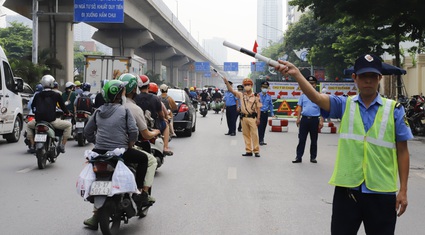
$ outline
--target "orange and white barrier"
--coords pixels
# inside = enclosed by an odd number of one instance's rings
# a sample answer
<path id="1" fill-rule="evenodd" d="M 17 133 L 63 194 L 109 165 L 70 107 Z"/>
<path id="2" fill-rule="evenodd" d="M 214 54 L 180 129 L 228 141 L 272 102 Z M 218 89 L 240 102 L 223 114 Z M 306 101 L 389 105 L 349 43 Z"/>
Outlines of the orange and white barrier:
<path id="1" fill-rule="evenodd" d="M 320 130 L 319 128 L 319 133 L 330 134 L 337 133 L 337 127 L 335 127 L 333 122 L 325 122 L 324 121 L 323 126 Z"/>
<path id="2" fill-rule="evenodd" d="M 288 119 L 269 119 L 270 132 L 288 132 Z"/>

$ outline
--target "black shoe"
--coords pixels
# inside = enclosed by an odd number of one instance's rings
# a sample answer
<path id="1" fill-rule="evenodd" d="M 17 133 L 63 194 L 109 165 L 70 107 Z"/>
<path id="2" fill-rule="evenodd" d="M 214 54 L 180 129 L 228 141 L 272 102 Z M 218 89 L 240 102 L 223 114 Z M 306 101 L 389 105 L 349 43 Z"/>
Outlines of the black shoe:
<path id="1" fill-rule="evenodd" d="M 310 159 L 310 162 L 313 163 L 317 163 L 317 160 L 315 159 Z"/>
<path id="2" fill-rule="evenodd" d="M 267 145 L 267 143 L 263 142 L 258 143 L 261 145 Z"/>
<path id="3" fill-rule="evenodd" d="M 230 135 L 230 133 L 226 133 L 225 135 Z"/>
<path id="4" fill-rule="evenodd" d="M 297 159 L 297 158 L 293 161 L 291 162 L 294 163 L 300 163 L 303 161 L 301 159 Z"/>
<path id="5" fill-rule="evenodd" d="M 242 156 L 253 156 L 253 154 L 251 153 L 246 152 L 245 154 L 242 154 Z"/>
<path id="6" fill-rule="evenodd" d="M 36 151 L 35 147 L 31 147 L 26 151 L 31 154 L 37 153 L 36 152 Z"/>
<path id="7" fill-rule="evenodd" d="M 255 153 L 255 157 L 260 157 L 260 154 L 259 153 Z"/>
<path id="8" fill-rule="evenodd" d="M 238 129 L 238 132 L 242 132 L 242 129 Z"/>
<path id="9" fill-rule="evenodd" d="M 134 202 L 140 207 L 142 207 L 147 206 L 151 204 L 149 201 L 149 196 L 147 192 L 143 191 L 142 192 L 141 194 L 133 194 L 132 199 L 133 197 Z"/>
<path id="10" fill-rule="evenodd" d="M 230 136 L 235 136 L 236 134 L 235 133 L 231 133 Z"/>
<path id="11" fill-rule="evenodd" d="M 65 147 L 62 145 L 58 145 L 57 147 L 57 151 L 61 153 L 65 153 Z"/>

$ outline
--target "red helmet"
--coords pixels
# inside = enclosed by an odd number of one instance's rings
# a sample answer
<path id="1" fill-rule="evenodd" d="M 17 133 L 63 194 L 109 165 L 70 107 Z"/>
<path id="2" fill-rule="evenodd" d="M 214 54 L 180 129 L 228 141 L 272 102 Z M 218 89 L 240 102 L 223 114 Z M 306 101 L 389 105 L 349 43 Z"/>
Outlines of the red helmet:
<path id="1" fill-rule="evenodd" d="M 150 80 L 148 76 L 144 75 L 140 75 L 139 78 L 140 78 L 138 82 L 138 87 L 146 86 L 149 85 Z"/>
<path id="2" fill-rule="evenodd" d="M 220 89 L 216 88 L 215 87 L 215 91 L 218 91 Z"/>
<path id="3" fill-rule="evenodd" d="M 153 82 L 151 82 L 150 84 L 149 82 L 148 92 L 151 93 L 157 94 L 158 93 L 158 89 L 159 89 L 157 84 Z"/>

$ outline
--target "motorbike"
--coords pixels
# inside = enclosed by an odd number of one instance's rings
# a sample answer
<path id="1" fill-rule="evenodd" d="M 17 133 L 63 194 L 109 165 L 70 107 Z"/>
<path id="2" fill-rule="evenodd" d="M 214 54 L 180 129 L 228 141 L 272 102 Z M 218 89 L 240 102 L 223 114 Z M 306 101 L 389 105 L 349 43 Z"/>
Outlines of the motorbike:
<path id="1" fill-rule="evenodd" d="M 146 140 L 138 141 L 134 144 L 141 148 L 145 151 L 152 154 L 156 159 L 157 161 L 157 169 L 164 164 L 165 158 L 165 156 L 163 152 L 164 146 L 163 136 L 158 136 L 148 140 Z"/>
<path id="2" fill-rule="evenodd" d="M 29 151 L 31 146 L 30 142 L 27 138 L 27 133 L 26 128 L 23 134 L 24 138 L 24 142 L 28 148 L 28 152 Z M 35 119 L 35 115 L 33 114 L 28 114 L 25 118 L 25 120 L 24 118 L 25 123 L 29 123 L 31 121 Z"/>
<path id="3" fill-rule="evenodd" d="M 406 111 L 406 116 L 413 135 L 417 135 L 424 136 L 425 134 L 425 108 L 424 110 L 425 99 L 423 96 L 415 95 L 410 100 L 407 106 Z"/>
<path id="4" fill-rule="evenodd" d="M 136 170 L 135 166 L 131 165 L 125 165 L 122 160 L 121 155 L 109 152 L 106 153 L 98 155 L 88 160 L 89 165 L 94 173 L 94 179 L 89 183 L 90 187 L 87 190 L 87 201 L 91 202 L 97 210 L 97 217 L 102 234 L 107 235 L 118 234 L 122 220 L 126 225 L 130 218 L 137 216 L 141 218 L 145 217 L 147 215 L 149 208 L 154 203 L 150 203 L 142 206 L 136 195 L 137 188 L 134 180 L 134 176 L 131 176 L 132 180 L 132 186 L 128 186 L 130 181 L 127 180 L 128 174 L 135 174 Z M 114 172 L 118 172 L 119 178 L 126 182 L 125 185 L 117 186 L 119 180 L 114 182 Z M 123 170 L 125 170 L 126 174 L 122 174 Z M 82 190 L 80 194 L 84 194 Z"/>
<path id="5" fill-rule="evenodd" d="M 204 117 L 206 116 L 208 112 L 207 103 L 205 101 L 201 101 L 200 106 L 200 114 Z"/>
<path id="6" fill-rule="evenodd" d="M 85 111 L 81 110 L 77 110 L 75 116 L 75 124 L 74 135 L 74 139 L 76 139 L 78 143 L 78 146 L 84 146 L 87 142 L 87 141 L 84 135 L 84 128 L 88 121 L 91 114 L 90 112 Z"/>
<path id="7" fill-rule="evenodd" d="M 53 127 L 49 122 L 42 121 L 37 123 L 35 129 L 35 138 L 34 136 L 36 154 L 37 162 L 39 169 L 44 169 L 46 166 L 46 162 L 48 161 L 52 163 L 56 162 L 56 159 L 60 153 L 57 148 L 62 141 L 63 130 L 58 130 Z"/>
<path id="8" fill-rule="evenodd" d="M 211 104 L 211 108 L 214 110 L 215 114 L 218 114 L 221 110 L 223 107 L 224 103 L 220 100 L 216 99 L 218 100 L 213 101 Z"/>

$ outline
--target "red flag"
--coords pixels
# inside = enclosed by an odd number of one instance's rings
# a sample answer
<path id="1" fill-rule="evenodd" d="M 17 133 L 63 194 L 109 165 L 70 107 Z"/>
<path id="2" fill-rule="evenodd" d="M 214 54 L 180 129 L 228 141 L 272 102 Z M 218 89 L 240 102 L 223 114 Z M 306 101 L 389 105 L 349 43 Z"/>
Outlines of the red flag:
<path id="1" fill-rule="evenodd" d="M 257 53 L 257 50 L 258 44 L 256 40 L 255 41 L 253 49 L 253 52 Z"/>

